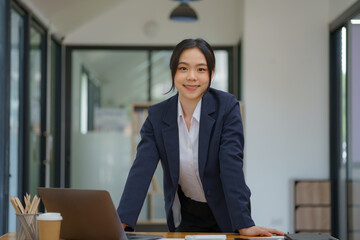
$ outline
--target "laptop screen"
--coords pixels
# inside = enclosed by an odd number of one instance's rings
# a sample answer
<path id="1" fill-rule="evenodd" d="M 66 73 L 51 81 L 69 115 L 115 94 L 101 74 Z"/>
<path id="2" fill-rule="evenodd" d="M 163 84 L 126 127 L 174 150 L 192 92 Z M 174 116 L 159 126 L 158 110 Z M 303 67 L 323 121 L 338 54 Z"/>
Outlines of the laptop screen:
<path id="1" fill-rule="evenodd" d="M 87 190 L 56 188 L 38 188 L 38 192 L 42 200 L 47 212 L 57 212 L 61 213 L 63 220 L 61 226 L 61 230 L 60 237 L 66 239 L 97 239 L 120 240 L 128 240 L 122 227 L 121 222 L 108 192 L 103 190 Z"/>

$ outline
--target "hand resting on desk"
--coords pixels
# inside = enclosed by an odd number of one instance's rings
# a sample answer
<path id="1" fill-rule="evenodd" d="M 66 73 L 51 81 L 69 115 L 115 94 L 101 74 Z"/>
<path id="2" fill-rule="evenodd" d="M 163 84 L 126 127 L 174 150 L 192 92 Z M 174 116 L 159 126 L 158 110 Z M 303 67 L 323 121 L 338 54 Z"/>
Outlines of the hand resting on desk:
<path id="1" fill-rule="evenodd" d="M 271 236 L 274 234 L 282 236 L 286 235 L 285 234 L 285 233 L 275 229 L 268 228 L 256 226 L 254 226 L 250 227 L 241 229 L 238 230 L 240 234 L 240 235 L 251 236 Z"/>

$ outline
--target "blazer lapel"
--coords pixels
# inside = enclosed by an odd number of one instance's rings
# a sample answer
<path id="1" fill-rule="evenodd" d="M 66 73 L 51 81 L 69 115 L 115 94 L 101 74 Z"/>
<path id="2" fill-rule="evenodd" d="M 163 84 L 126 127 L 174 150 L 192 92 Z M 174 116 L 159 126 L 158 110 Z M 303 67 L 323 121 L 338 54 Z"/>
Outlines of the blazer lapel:
<path id="1" fill-rule="evenodd" d="M 166 152 L 167 157 L 170 171 L 170 175 L 174 185 L 178 184 L 179 174 L 179 138 L 178 131 L 177 114 L 177 110 L 178 94 L 170 99 L 167 106 L 167 110 L 163 117 L 163 122 L 165 123 L 165 127 L 162 130 L 164 145 Z"/>
<path id="2" fill-rule="evenodd" d="M 200 122 L 199 137 L 198 161 L 199 165 L 199 174 L 202 180 L 208 156 L 208 152 L 210 141 L 212 129 L 215 123 L 215 119 L 210 115 L 215 112 L 215 104 L 214 100 L 209 92 L 207 92 L 203 97 L 202 101 L 201 112 Z"/>

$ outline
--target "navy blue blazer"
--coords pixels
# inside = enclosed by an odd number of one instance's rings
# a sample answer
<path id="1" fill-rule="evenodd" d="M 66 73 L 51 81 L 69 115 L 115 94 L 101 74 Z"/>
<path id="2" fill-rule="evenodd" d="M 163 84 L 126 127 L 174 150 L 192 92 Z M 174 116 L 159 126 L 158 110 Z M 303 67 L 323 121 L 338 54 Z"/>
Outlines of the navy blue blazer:
<path id="1" fill-rule="evenodd" d="M 233 232 L 239 229 L 255 225 L 249 211 L 250 198 L 250 191 L 245 182 L 243 171 L 243 150 L 244 142 L 242 121 L 238 102 L 234 96 L 228 93 L 210 88 L 204 95 L 202 99 L 199 133 L 199 149 L 198 153 L 199 173 L 207 201 L 220 228 L 224 232 Z M 121 220 L 134 228 L 148 190 L 150 182 L 160 159 L 163 170 L 163 175 L 165 206 L 168 227 L 171 232 L 175 230 L 173 218 L 172 207 L 178 186 L 179 172 L 179 142 L 177 118 L 178 94 L 166 100 L 150 107 L 148 116 L 140 132 L 141 140 L 137 148 L 137 155 L 129 173 L 127 181 L 117 210 Z"/>

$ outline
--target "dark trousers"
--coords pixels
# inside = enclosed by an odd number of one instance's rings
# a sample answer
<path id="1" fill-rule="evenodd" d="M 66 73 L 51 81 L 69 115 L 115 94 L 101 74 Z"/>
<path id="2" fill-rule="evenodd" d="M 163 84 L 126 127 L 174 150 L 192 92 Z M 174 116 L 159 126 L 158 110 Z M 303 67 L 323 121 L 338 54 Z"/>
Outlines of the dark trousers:
<path id="1" fill-rule="evenodd" d="M 181 222 L 179 226 L 174 230 L 177 232 L 222 232 L 217 223 L 214 217 L 210 208 L 207 203 L 199 202 L 193 200 L 185 196 L 179 185 L 178 194 L 181 206 Z"/>

